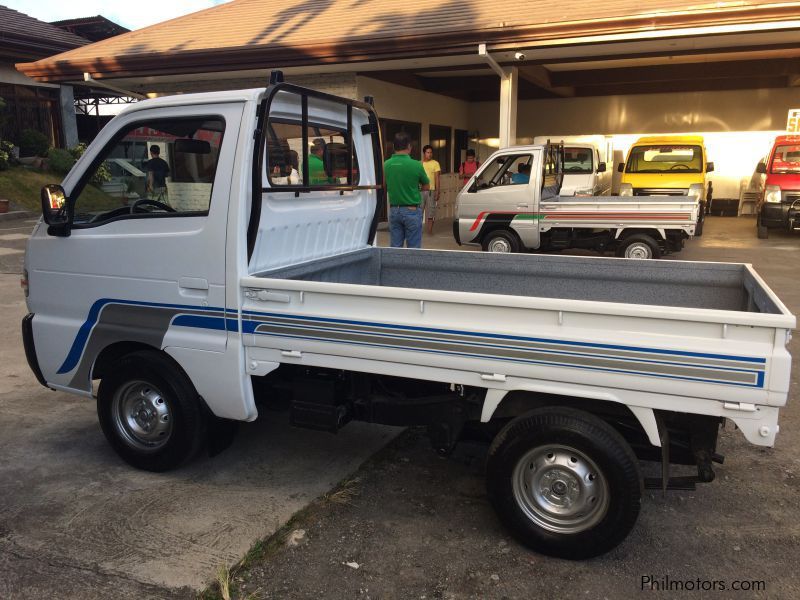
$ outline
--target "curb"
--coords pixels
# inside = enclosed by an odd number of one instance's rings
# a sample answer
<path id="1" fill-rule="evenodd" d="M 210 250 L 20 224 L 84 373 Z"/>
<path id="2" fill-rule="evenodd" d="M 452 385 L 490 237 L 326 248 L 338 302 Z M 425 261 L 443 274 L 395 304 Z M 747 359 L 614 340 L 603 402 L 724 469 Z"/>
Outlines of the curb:
<path id="1" fill-rule="evenodd" d="M 10 211 L 6 213 L 0 213 L 0 222 L 27 219 L 32 219 L 37 218 L 36 214 L 29 211 L 18 210 L 14 211 Z"/>

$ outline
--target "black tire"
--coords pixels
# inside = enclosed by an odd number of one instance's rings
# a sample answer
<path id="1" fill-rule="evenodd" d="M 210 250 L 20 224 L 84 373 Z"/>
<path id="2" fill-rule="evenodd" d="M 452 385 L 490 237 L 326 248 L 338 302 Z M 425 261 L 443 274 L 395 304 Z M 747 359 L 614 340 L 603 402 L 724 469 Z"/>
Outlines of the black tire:
<path id="1" fill-rule="evenodd" d="M 637 459 L 624 438 L 608 424 L 588 413 L 565 407 L 539 408 L 513 420 L 497 436 L 490 447 L 487 465 L 487 490 L 491 504 L 506 527 L 521 543 L 542 554 L 569 559 L 587 559 L 607 552 L 622 542 L 633 527 L 641 510 L 642 480 Z M 575 515 L 567 515 L 557 504 L 575 493 L 566 511 L 575 510 Z"/>
<path id="2" fill-rule="evenodd" d="M 155 351 L 141 351 L 121 357 L 108 371 L 108 375 L 100 382 L 97 401 L 98 418 L 105 437 L 120 457 L 134 467 L 148 471 L 161 472 L 176 468 L 196 455 L 206 439 L 207 413 L 193 385 L 180 368 L 167 357 Z"/>
<path id="3" fill-rule="evenodd" d="M 700 215 L 700 217 L 696 225 L 695 230 L 694 237 L 701 237 L 703 234 L 705 215 Z"/>
<path id="4" fill-rule="evenodd" d="M 517 253 L 520 249 L 520 243 L 515 233 L 503 230 L 496 230 L 488 233 L 482 240 L 482 250 L 489 252 L 504 252 Z M 498 250 L 497 247 L 507 248 L 507 250 Z"/>
<path id="5" fill-rule="evenodd" d="M 657 259 L 661 257 L 661 251 L 657 242 L 650 236 L 646 234 L 633 234 L 620 241 L 616 251 L 616 256 L 625 258 L 646 259 Z M 641 255 L 628 256 L 628 253 L 641 252 Z"/>
<path id="6" fill-rule="evenodd" d="M 760 217 L 757 217 L 757 239 L 768 239 L 769 235 L 769 230 L 766 226 L 762 225 Z"/>

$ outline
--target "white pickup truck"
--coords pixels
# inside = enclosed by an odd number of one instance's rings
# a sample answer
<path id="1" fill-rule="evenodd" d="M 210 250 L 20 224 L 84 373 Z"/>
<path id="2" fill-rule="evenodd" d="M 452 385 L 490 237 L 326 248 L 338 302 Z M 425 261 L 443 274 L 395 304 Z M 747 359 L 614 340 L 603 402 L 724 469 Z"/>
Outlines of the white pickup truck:
<path id="1" fill-rule="evenodd" d="M 562 196 L 561 189 L 566 177 L 565 148 L 560 145 L 545 144 L 508 147 L 493 153 L 458 194 L 453 234 L 458 244 L 480 246 L 486 251 L 507 253 L 540 250 L 550 251 L 577 248 L 615 252 L 618 257 L 645 259 L 658 258 L 664 254 L 681 250 L 686 240 L 694 234 L 701 215 L 699 200 L 690 196 L 680 199 L 658 197 L 576 196 L 574 189 Z"/>
<path id="2" fill-rule="evenodd" d="M 769 447 L 776 439 L 779 409 L 787 402 L 791 360 L 785 346 L 796 320 L 749 265 L 390 249 L 374 246 L 377 208 L 385 200 L 378 120 L 371 106 L 284 84 L 276 74 L 268 89 L 163 97 L 132 105 L 108 124 L 61 184 L 42 189 L 43 217 L 27 246 L 24 284 L 29 312 L 22 325 L 26 355 L 33 372 L 44 386 L 96 399 L 100 425 L 113 449 L 132 466 L 157 472 L 175 468 L 231 431 L 230 423 L 257 419 L 257 403 L 287 405 L 294 425 L 335 431 L 351 420 L 428 427 L 435 448 L 446 455 L 466 433 L 492 440 L 487 463 L 487 490 L 492 505 L 513 534 L 536 551 L 576 559 L 598 555 L 618 545 L 633 527 L 640 509 L 643 480 L 637 459 L 662 460 L 663 476 L 650 484 L 665 488 L 694 483 L 670 476 L 669 464 L 697 465 L 697 481 L 712 481 L 719 424 L 729 418 L 752 444 Z M 159 197 L 127 200 L 101 192 L 96 174 L 110 156 L 141 163 L 150 136 L 169 146 L 170 170 Z"/>

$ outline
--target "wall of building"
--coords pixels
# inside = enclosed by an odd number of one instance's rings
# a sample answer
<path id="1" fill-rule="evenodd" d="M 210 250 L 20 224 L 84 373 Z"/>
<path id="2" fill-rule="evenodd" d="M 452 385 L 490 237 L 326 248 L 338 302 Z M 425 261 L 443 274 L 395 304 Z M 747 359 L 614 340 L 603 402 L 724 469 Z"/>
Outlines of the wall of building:
<path id="1" fill-rule="evenodd" d="M 364 96 L 374 96 L 376 110 L 381 118 L 407 121 L 421 123 L 421 145 L 429 144 L 429 125 L 449 126 L 454 136 L 455 129 L 468 129 L 470 105 L 466 102 L 437 94 L 410 88 L 362 76 L 358 76 L 358 98 L 363 100 Z M 460 188 L 460 182 L 455 172 L 440 175 L 440 197 L 437 209 L 436 219 L 450 219 L 454 216 L 455 197 Z M 451 154 L 454 141 L 451 136 Z"/>
<path id="2" fill-rule="evenodd" d="M 715 163 L 715 171 L 710 178 L 714 183 L 716 198 L 738 198 L 741 184 L 752 179 L 756 165 L 768 150 L 774 137 L 785 130 L 788 109 L 800 107 L 800 88 L 752 90 L 576 98 L 521 101 L 518 107 L 517 143 L 530 143 L 533 137 L 541 135 L 556 139 L 560 136 L 597 134 L 611 136 L 617 163 L 623 160 L 630 145 L 640 136 L 674 133 L 696 133 L 704 136 L 709 159 Z M 496 102 L 471 104 L 470 109 L 469 130 L 477 132 L 481 142 L 478 146 L 479 155 L 486 157 L 497 145 L 499 106 Z M 615 187 L 620 178 L 615 170 Z"/>

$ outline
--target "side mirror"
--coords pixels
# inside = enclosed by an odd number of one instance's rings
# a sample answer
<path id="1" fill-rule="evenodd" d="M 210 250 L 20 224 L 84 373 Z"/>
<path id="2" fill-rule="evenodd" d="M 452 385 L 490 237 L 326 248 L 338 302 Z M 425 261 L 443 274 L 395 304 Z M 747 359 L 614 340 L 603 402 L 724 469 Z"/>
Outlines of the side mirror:
<path id="1" fill-rule="evenodd" d="M 606 172 L 607 168 L 607 167 L 605 162 L 600 162 L 598 165 L 597 171 L 598 173 L 602 173 Z"/>
<path id="2" fill-rule="evenodd" d="M 709 173 L 714 171 L 714 163 L 712 162 L 707 162 L 706 167 L 706 172 Z"/>
<path id="3" fill-rule="evenodd" d="M 62 186 L 57 184 L 50 184 L 45 186 L 41 190 L 41 200 L 43 219 L 49 225 L 48 232 L 51 235 L 65 237 L 69 235 L 69 220 L 66 194 Z"/>
<path id="4" fill-rule="evenodd" d="M 766 166 L 764 162 L 759 162 L 756 168 L 756 172 L 760 174 L 766 174 L 767 172 Z"/>
<path id="5" fill-rule="evenodd" d="M 623 174 L 625 165 L 624 163 L 619 163 L 618 166 L 617 171 Z"/>

